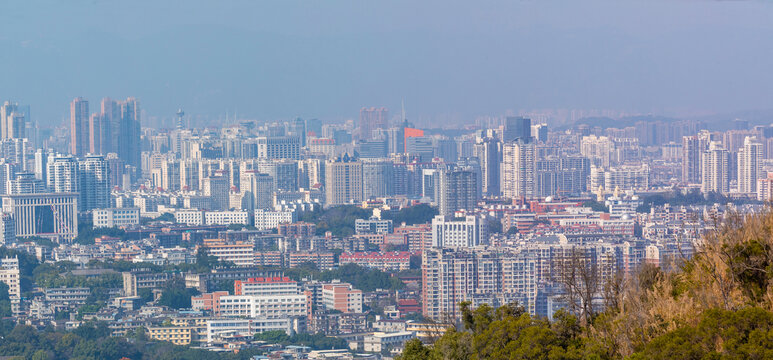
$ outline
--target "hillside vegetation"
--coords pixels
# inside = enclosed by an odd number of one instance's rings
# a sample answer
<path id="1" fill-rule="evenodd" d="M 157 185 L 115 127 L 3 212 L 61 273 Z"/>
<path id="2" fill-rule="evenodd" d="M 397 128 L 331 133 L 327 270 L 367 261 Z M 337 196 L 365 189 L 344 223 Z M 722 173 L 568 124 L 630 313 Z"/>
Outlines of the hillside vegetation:
<path id="1" fill-rule="evenodd" d="M 424 345 L 415 339 L 406 345 L 402 360 L 454 359 L 773 359 L 773 235 L 773 213 L 768 209 L 764 213 L 744 216 L 730 215 L 696 246 L 695 253 L 689 260 L 677 260 L 665 271 L 651 265 L 644 265 L 635 276 L 623 280 L 616 286 L 605 286 L 606 311 L 590 316 L 559 311 L 554 322 L 532 317 L 517 306 L 507 306 L 496 309 L 484 306 L 474 310 L 462 303 L 463 325 L 460 330 L 450 329 L 432 345 Z"/>

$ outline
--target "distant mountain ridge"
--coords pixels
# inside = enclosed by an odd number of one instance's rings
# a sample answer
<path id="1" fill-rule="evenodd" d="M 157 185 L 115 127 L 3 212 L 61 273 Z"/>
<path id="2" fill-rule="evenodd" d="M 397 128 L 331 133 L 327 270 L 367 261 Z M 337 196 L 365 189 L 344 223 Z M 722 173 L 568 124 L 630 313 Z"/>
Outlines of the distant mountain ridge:
<path id="1" fill-rule="evenodd" d="M 647 122 L 674 122 L 682 120 L 678 118 L 653 115 L 641 115 L 637 116 L 633 116 L 616 119 L 605 117 L 592 117 L 582 118 L 574 122 L 573 124 L 560 127 L 558 129 L 574 128 L 583 124 L 593 127 L 597 126 L 604 128 L 623 128 L 633 126 L 638 122 L 644 121 Z"/>
<path id="2" fill-rule="evenodd" d="M 750 128 L 757 125 L 773 125 L 773 109 L 764 109 L 760 110 L 749 110 L 692 117 L 685 117 L 681 118 L 675 117 L 656 115 L 644 115 L 625 117 L 617 119 L 606 117 L 590 117 L 579 119 L 570 125 L 566 125 L 556 128 L 559 130 L 564 130 L 570 128 L 574 128 L 581 124 L 585 124 L 593 127 L 597 126 L 603 128 L 622 128 L 633 126 L 638 122 L 642 121 L 649 122 L 675 122 L 685 120 L 694 120 L 702 122 L 707 129 L 715 131 L 723 131 L 733 129 L 733 124 L 731 120 L 740 119 L 749 121 Z"/>

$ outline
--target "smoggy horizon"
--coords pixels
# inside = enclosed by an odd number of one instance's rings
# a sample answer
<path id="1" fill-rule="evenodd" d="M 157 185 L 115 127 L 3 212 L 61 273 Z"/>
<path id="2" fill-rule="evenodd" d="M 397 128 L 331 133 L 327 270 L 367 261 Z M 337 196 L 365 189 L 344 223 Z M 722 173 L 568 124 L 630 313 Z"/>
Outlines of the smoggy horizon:
<path id="1" fill-rule="evenodd" d="M 342 1 L 320 3 L 232 1 L 224 4 L 201 1 L 131 2 L 74 1 L 63 4 L 47 1 L 6 4 L 6 18 L 2 25 L 0 63 L 8 70 L 0 86 L 0 98 L 30 105 L 32 117 L 43 126 L 56 126 L 69 116 L 69 102 L 78 95 L 88 99 L 95 113 L 101 98 L 138 97 L 148 118 L 173 118 L 178 106 L 204 123 L 218 124 L 236 111 L 240 118 L 273 121 L 299 116 L 337 122 L 357 118 L 361 106 L 385 106 L 396 116 L 404 99 L 409 117 L 417 122 L 471 124 L 477 116 L 513 114 L 532 109 L 610 109 L 623 113 L 692 116 L 772 108 L 773 76 L 768 67 L 773 61 L 773 4 L 760 1 L 636 1 L 624 2 L 594 1 L 578 3 L 568 1 L 463 3 L 394 1 L 381 3 Z"/>

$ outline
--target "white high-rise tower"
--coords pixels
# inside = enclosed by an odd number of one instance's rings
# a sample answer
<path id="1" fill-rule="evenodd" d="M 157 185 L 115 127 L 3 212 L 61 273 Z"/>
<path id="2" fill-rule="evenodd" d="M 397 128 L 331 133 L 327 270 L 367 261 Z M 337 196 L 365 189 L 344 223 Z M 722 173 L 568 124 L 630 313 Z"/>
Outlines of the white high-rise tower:
<path id="1" fill-rule="evenodd" d="M 754 137 L 747 136 L 744 140 L 744 145 L 738 153 L 738 192 L 743 193 L 755 193 L 757 189 L 757 180 L 763 177 L 761 164 L 762 160 L 762 144 Z"/>
<path id="2" fill-rule="evenodd" d="M 709 144 L 709 148 L 704 154 L 702 158 L 701 174 L 702 180 L 701 191 L 704 193 L 715 192 L 725 194 L 729 193 L 729 154 L 727 150 L 722 147 L 721 143 L 713 141 Z"/>
<path id="3" fill-rule="evenodd" d="M 528 199 L 533 198 L 535 194 L 535 148 L 533 143 L 519 142 L 504 143 L 503 149 L 502 180 L 501 187 L 503 196 L 513 199 L 521 197 Z"/>

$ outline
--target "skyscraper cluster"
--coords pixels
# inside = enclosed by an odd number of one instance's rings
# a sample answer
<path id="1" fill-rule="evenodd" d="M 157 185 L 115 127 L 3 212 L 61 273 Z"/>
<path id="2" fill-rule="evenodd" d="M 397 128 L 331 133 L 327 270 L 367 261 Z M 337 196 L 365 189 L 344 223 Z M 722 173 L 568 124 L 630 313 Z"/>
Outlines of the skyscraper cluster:
<path id="1" fill-rule="evenodd" d="M 0 136 L 3 140 L 10 139 L 20 139 L 27 138 L 35 141 L 37 128 L 30 118 L 30 110 L 29 106 L 25 106 L 7 101 L 0 106 Z"/>
<path id="2" fill-rule="evenodd" d="M 131 97 L 123 101 L 116 101 L 109 98 L 103 98 L 101 102 L 101 111 L 97 113 L 90 113 L 88 100 L 78 97 L 73 100 L 70 105 L 70 150 L 72 154 L 79 157 L 87 154 L 104 155 L 115 152 L 121 160 L 135 168 L 140 168 L 141 144 L 140 140 L 141 126 L 141 112 L 138 100 Z"/>

